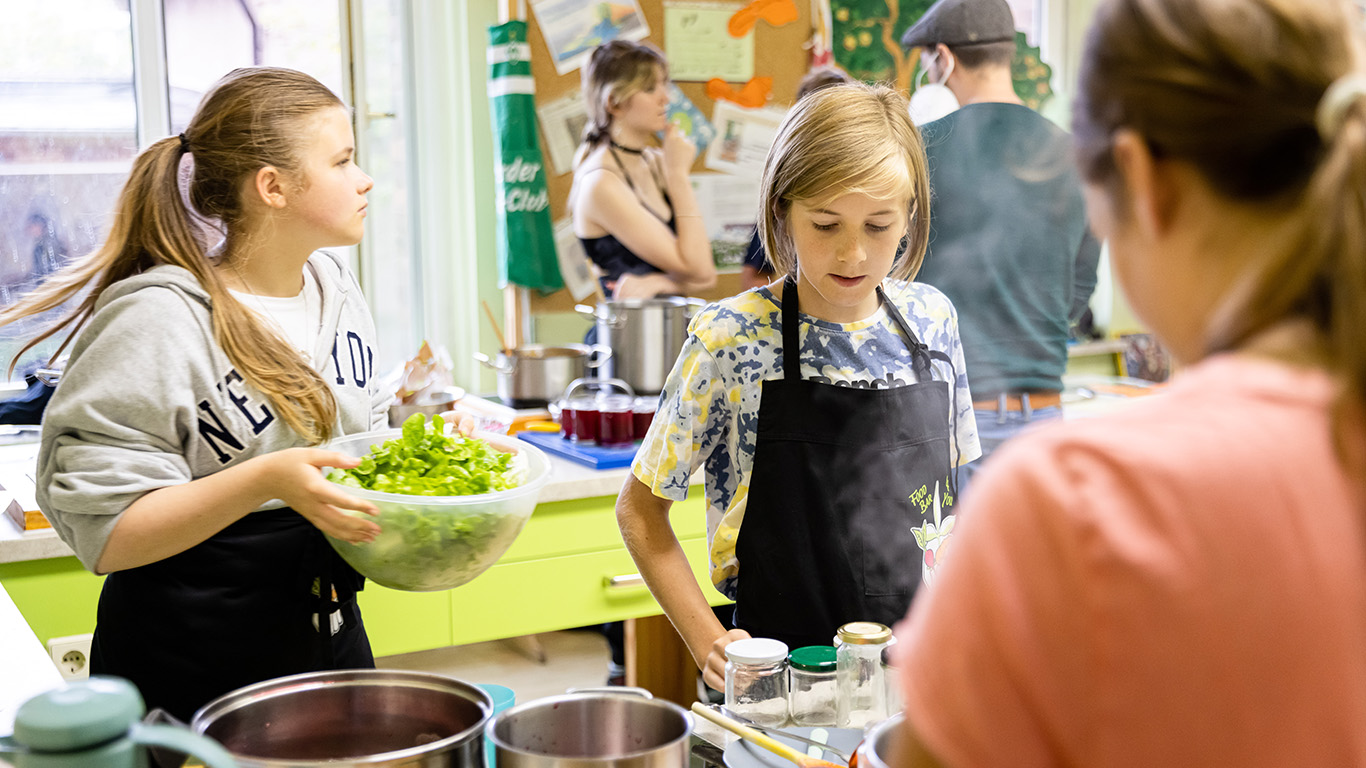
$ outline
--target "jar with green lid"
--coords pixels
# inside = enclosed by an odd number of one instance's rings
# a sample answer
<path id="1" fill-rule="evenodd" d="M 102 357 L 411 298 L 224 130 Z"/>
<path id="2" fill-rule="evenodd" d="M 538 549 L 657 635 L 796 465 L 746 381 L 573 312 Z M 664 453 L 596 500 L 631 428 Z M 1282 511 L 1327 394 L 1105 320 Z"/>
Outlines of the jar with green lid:
<path id="1" fill-rule="evenodd" d="M 882 664 L 882 651 L 891 642 L 892 630 L 885 625 L 873 622 L 851 622 L 840 627 L 837 637 L 840 643 L 837 650 L 836 723 L 838 727 L 863 728 L 886 719 L 891 713 L 888 706 L 886 682 Z"/>
<path id="2" fill-rule="evenodd" d="M 794 726 L 834 726 L 836 717 L 836 649 L 831 646 L 807 646 L 793 650 L 788 659 L 789 681 L 789 710 Z"/>

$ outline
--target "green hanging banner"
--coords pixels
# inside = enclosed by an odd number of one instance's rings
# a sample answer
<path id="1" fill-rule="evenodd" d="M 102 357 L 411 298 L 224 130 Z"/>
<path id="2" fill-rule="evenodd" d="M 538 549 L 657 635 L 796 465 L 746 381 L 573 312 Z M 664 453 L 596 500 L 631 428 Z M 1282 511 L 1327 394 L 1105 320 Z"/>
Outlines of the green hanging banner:
<path id="1" fill-rule="evenodd" d="M 538 140 L 532 75 L 526 21 L 511 21 L 489 28 L 489 91 L 498 182 L 498 260 L 501 285 L 515 284 L 549 293 L 564 287 L 558 264 L 545 170 Z"/>

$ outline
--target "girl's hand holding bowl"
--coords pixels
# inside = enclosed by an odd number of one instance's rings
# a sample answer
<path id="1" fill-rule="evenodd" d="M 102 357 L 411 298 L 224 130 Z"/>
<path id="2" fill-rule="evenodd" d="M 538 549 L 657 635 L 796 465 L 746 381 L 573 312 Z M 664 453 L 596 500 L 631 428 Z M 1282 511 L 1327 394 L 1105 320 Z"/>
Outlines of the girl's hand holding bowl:
<path id="1" fill-rule="evenodd" d="M 354 544 L 371 542 L 380 534 L 381 527 L 367 516 L 377 515 L 378 510 L 374 503 L 346 494 L 339 486 L 323 477 L 318 470 L 325 467 L 351 468 L 361 463 L 359 458 L 333 451 L 314 448 L 291 448 L 262 456 L 259 460 L 264 463 L 265 489 L 273 497 L 283 501 L 330 537 Z M 346 510 L 363 515 L 348 514 Z"/>

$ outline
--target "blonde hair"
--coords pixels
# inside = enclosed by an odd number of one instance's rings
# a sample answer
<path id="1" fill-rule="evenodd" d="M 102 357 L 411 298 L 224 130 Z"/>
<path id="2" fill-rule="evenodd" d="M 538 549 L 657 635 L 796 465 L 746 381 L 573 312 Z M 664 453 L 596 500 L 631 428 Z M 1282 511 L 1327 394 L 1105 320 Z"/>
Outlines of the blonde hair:
<path id="1" fill-rule="evenodd" d="M 274 166 L 302 185 L 301 126 L 323 109 L 343 107 L 339 98 L 314 78 L 292 70 L 272 68 L 236 69 L 216 84 L 201 102 L 184 134 L 155 142 L 135 159 L 130 175 L 119 195 L 111 232 L 101 247 L 55 274 L 19 302 L 0 311 L 0 326 L 56 308 L 90 287 L 76 307 L 29 342 L 11 360 L 10 372 L 22 353 L 65 328 L 68 333 L 53 358 L 61 353 L 89 320 L 102 293 L 118 281 L 167 263 L 190 271 L 210 296 L 214 338 L 243 378 L 263 394 L 285 423 L 312 444 L 330 439 L 338 408 L 332 392 L 315 369 L 288 343 L 231 295 L 207 253 L 206 232 L 218 227 L 227 238 L 223 259 L 231 260 L 234 246 L 247 238 L 240 189 L 261 167 Z M 180 185 L 180 161 L 188 151 L 194 161 L 186 206 Z"/>
<path id="2" fill-rule="evenodd" d="M 1352 93 L 1323 132 L 1316 122 L 1326 91 L 1344 77 L 1363 74 L 1359 12 L 1346 0 L 1111 0 L 1099 8 L 1085 44 L 1072 130 L 1081 174 L 1121 201 L 1123 193 L 1111 146 L 1115 131 L 1128 127 L 1144 138 L 1155 157 L 1179 159 L 1196 169 L 1216 193 L 1234 202 L 1257 205 L 1266 216 L 1281 217 L 1296 227 L 1291 243 L 1266 261 L 1248 265 L 1247 280 L 1217 316 L 1206 340 L 1206 352 L 1234 349 L 1258 333 L 1292 317 L 1309 319 L 1324 341 L 1329 367 L 1344 385 L 1334 410 L 1337 422 L 1366 403 L 1366 346 L 1360 340 L 1366 317 L 1366 97 Z"/>
<path id="3" fill-rule="evenodd" d="M 853 83 L 822 88 L 807 95 L 794 106 L 783 121 L 767 157 L 761 181 L 759 232 L 769 258 L 779 274 L 795 274 L 798 263 L 787 218 L 795 201 L 826 202 L 850 193 L 860 193 L 876 199 L 903 199 L 907 201 L 908 241 L 889 274 L 896 279 L 911 279 L 920 269 L 928 241 L 930 218 L 930 197 L 926 158 L 921 136 L 911 121 L 904 98 L 890 88 Z"/>
<path id="4" fill-rule="evenodd" d="M 595 48 L 581 73 L 582 90 L 588 114 L 581 143 L 573 163 L 575 169 L 591 151 L 610 137 L 611 119 L 610 109 L 618 108 L 637 93 L 652 89 L 660 76 L 668 77 L 667 60 L 659 50 L 648 44 L 622 40 L 613 40 Z"/>

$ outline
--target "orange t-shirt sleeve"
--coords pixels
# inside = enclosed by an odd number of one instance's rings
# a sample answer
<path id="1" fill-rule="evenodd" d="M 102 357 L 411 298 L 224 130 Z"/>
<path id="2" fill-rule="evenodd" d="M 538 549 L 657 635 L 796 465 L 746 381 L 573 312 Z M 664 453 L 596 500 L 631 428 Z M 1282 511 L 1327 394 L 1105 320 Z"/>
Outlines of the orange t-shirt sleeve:
<path id="1" fill-rule="evenodd" d="M 1086 763 L 1085 755 L 1070 753 L 1086 742 L 1087 724 L 1102 713 L 1088 711 L 1088 682 L 1096 672 L 1088 643 L 1094 595 L 1088 587 L 1083 537 L 1068 510 L 1086 478 L 1065 470 L 1055 456 L 1034 443 L 1026 451 L 1002 449 L 971 490 L 935 584 L 916 599 L 906 621 L 899 626 L 899 664 L 907 719 L 929 751 L 951 768 L 987 765 L 1026 766 Z"/>

